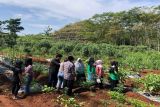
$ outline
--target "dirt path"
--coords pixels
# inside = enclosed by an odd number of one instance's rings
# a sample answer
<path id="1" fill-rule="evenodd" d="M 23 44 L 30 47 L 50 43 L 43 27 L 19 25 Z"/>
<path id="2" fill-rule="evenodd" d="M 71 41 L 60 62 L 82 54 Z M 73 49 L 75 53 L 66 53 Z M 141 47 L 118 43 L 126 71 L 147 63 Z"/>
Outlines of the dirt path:
<path id="1" fill-rule="evenodd" d="M 53 98 L 55 98 L 54 96 L 50 94 L 51 95 L 47 94 L 49 95 L 42 94 L 38 94 L 40 95 L 28 96 L 28 97 L 24 99 L 14 100 L 13 99 L 9 97 L 4 95 L 0 95 L 0 107 L 56 107 L 56 103 L 54 106 Z"/>
<path id="2" fill-rule="evenodd" d="M 16 102 L 14 101 L 16 100 L 13 100 L 7 96 L 3 95 L 0 95 L 0 107 L 22 107 Z"/>

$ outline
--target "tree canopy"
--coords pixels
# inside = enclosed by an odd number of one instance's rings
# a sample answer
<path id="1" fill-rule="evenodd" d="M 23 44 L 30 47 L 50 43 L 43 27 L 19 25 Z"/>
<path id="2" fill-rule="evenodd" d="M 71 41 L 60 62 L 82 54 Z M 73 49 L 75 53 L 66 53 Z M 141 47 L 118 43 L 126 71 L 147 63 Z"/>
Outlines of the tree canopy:
<path id="1" fill-rule="evenodd" d="M 73 33 L 74 31 L 74 36 L 82 36 L 85 38 L 94 42 L 98 42 L 102 43 L 102 42 L 114 44 L 119 45 L 147 45 L 151 47 L 156 45 L 159 41 L 160 37 L 160 6 L 154 7 L 136 7 L 128 11 L 124 11 L 113 13 L 115 12 L 109 12 L 101 14 L 97 14 L 90 18 L 86 20 L 82 21 L 72 24 L 67 25 L 63 28 L 56 32 L 55 33 L 56 36 L 70 35 L 71 31 Z"/>

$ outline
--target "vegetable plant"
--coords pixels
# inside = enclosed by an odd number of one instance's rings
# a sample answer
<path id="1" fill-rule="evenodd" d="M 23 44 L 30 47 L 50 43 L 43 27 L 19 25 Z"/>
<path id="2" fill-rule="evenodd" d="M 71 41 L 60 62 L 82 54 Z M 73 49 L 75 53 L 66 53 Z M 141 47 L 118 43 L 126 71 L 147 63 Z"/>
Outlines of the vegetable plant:
<path id="1" fill-rule="evenodd" d="M 57 103 L 65 107 L 82 107 L 84 104 L 84 102 L 79 103 L 75 100 L 76 99 L 72 97 L 68 98 L 66 97 L 68 96 L 63 95 L 59 95 L 57 98 Z"/>
<path id="2" fill-rule="evenodd" d="M 47 93 L 51 92 L 55 90 L 53 87 L 49 87 L 46 85 L 45 84 L 42 88 L 42 92 Z"/>
<path id="3" fill-rule="evenodd" d="M 160 90 L 159 91 L 160 87 L 160 75 L 152 74 L 150 74 L 146 76 L 145 77 L 138 80 L 140 84 L 141 82 L 144 86 L 144 90 L 146 91 L 153 92 L 159 92 Z"/>

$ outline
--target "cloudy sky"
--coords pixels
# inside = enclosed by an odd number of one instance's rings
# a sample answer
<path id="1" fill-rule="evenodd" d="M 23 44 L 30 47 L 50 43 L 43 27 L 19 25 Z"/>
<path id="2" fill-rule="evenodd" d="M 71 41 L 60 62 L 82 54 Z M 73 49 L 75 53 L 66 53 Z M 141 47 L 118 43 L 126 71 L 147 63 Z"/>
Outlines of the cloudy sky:
<path id="1" fill-rule="evenodd" d="M 24 26 L 25 30 L 21 32 L 23 33 L 21 34 L 29 34 L 34 33 L 34 34 L 43 32 L 46 27 L 48 26 L 52 26 L 53 30 L 57 30 L 63 27 L 64 25 L 85 19 L 86 19 L 92 16 L 97 13 L 101 13 L 110 11 L 114 12 L 131 9 L 132 8 L 136 6 L 153 6 L 160 5 L 160 0 L 0 0 L 0 20 L 5 20 L 11 18 L 21 18 L 22 20 L 22 26 Z"/>

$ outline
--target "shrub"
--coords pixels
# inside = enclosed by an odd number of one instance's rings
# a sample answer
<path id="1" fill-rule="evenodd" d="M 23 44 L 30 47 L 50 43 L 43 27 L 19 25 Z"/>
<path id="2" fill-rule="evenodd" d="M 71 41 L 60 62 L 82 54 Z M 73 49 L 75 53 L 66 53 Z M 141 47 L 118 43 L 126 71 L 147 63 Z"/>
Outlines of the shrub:
<path id="1" fill-rule="evenodd" d="M 109 94 L 110 95 L 112 99 L 116 100 L 121 103 L 125 103 L 126 99 L 125 101 L 125 96 L 121 93 L 113 91 L 110 91 Z"/>
<path id="2" fill-rule="evenodd" d="M 33 65 L 34 68 L 33 68 L 35 72 L 43 73 L 47 73 L 47 66 L 39 63 L 34 63 L 34 67 Z"/>
<path id="3" fill-rule="evenodd" d="M 52 48 L 51 47 L 51 44 L 49 42 L 45 41 L 41 42 L 37 44 L 38 48 L 40 48 L 44 47 L 48 49 Z"/>
<path id="4" fill-rule="evenodd" d="M 85 88 L 89 88 L 95 84 L 95 82 L 83 82 L 79 84 L 81 85 L 80 86 Z"/>
<path id="5" fill-rule="evenodd" d="M 89 50 L 87 46 L 84 46 L 82 49 L 82 55 L 86 57 L 90 56 L 90 54 Z"/>
<path id="6" fill-rule="evenodd" d="M 144 90 L 151 92 L 156 92 L 160 91 L 159 88 L 160 90 L 160 75 L 152 74 L 150 74 L 148 75 L 143 78 L 139 79 L 139 82 L 143 84 L 144 86 Z"/>
<path id="7" fill-rule="evenodd" d="M 154 107 L 154 106 L 150 104 L 146 104 L 145 102 L 135 99 L 131 98 L 129 100 L 128 98 L 128 103 L 134 106 L 135 107 Z"/>
<path id="8" fill-rule="evenodd" d="M 73 45 L 65 45 L 64 50 L 65 53 L 68 53 L 72 51 L 73 49 Z"/>

